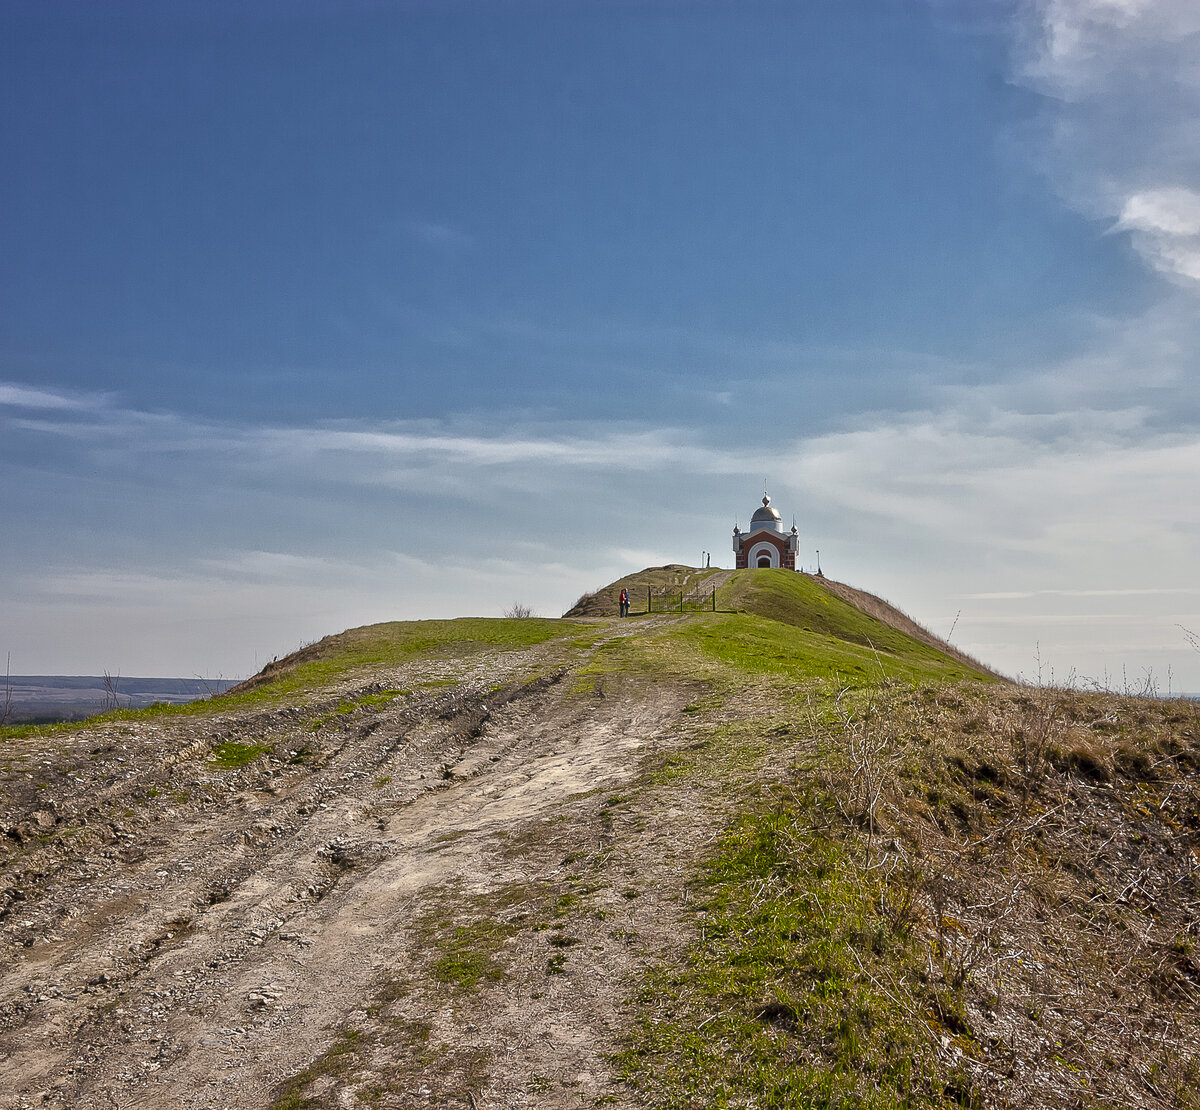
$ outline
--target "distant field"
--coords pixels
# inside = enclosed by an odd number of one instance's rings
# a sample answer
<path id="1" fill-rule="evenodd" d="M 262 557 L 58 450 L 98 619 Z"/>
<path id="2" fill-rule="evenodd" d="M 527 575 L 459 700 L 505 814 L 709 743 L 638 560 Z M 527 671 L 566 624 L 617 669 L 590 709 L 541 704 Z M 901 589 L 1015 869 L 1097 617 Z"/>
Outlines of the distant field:
<path id="1" fill-rule="evenodd" d="M 235 684 L 236 680 L 207 680 L 203 679 L 112 677 L 110 690 L 103 676 L 13 676 L 8 679 L 7 695 L 4 680 L 0 675 L 0 715 L 4 714 L 6 702 L 10 707 L 6 723 L 21 723 L 77 720 L 111 708 L 136 708 L 158 703 L 180 704 L 222 693 Z"/>

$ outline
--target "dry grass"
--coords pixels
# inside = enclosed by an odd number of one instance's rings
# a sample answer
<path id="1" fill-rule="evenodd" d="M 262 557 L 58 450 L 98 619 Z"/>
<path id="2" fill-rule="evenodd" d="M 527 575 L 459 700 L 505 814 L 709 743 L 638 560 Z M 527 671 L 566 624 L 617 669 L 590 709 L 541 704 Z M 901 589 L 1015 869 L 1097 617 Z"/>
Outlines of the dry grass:
<path id="1" fill-rule="evenodd" d="M 770 752 L 741 815 L 711 851 L 701 874 L 694 926 L 699 939 L 681 961 L 666 963 L 646 984 L 621 1064 L 647 1106 L 791 1106 L 1200 1107 L 1200 963 L 1195 950 L 1200 909 L 1200 812 L 1195 789 L 1200 760 L 1200 713 L 1192 704 L 1055 690 L 965 685 L 847 690 L 832 699 L 813 694 L 803 724 L 769 729 Z M 704 777 L 719 769 L 718 748 L 742 735 L 715 738 Z"/>
<path id="2" fill-rule="evenodd" d="M 865 847 L 864 865 L 884 877 L 880 895 L 890 919 L 917 932 L 926 945 L 928 980 L 962 993 L 961 1021 L 933 1023 L 946 1065 L 964 1066 L 988 1102 L 1016 1106 L 1200 1106 L 1200 968 L 1194 956 L 1200 906 L 1200 812 L 1194 787 L 1200 762 L 1200 715 L 1194 705 L 1056 690 L 965 690 L 877 695 L 854 707 L 838 704 L 838 754 L 819 763 L 828 793 Z"/>

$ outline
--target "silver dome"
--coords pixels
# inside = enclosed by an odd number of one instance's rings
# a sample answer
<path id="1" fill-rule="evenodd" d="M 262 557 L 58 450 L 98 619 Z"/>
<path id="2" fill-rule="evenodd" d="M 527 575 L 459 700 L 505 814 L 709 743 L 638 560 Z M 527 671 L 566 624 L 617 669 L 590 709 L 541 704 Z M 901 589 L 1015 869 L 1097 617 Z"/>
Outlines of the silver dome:
<path id="1" fill-rule="evenodd" d="M 782 523 L 780 513 L 770 506 L 770 497 L 764 493 L 761 507 L 755 510 L 750 520 L 750 532 L 763 527 L 782 532 Z"/>

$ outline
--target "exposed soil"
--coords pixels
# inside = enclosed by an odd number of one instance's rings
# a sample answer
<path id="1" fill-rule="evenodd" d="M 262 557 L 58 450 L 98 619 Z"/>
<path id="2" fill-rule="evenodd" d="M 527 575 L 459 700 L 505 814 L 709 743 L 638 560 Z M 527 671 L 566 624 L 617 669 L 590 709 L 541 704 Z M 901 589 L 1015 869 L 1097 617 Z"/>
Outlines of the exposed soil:
<path id="1" fill-rule="evenodd" d="M 4 776 L 0 1104 L 22 1107 L 231 1107 L 359 1105 L 350 1094 L 379 1106 L 575 1107 L 608 1095 L 613 1105 L 626 1104 L 604 1060 L 632 970 L 678 944 L 673 924 L 684 876 L 675 864 L 712 825 L 695 803 L 683 822 L 667 790 L 633 813 L 618 794 L 646 756 L 685 742 L 677 726 L 686 691 L 657 688 L 651 697 L 609 697 L 602 686 L 580 695 L 565 669 L 526 681 L 555 649 L 546 647 L 455 664 L 422 662 L 331 693 L 321 704 L 215 718 L 108 724 L 16 743 Z M 265 749 L 242 768 L 217 765 L 231 743 Z M 383 688 L 412 691 L 385 704 L 335 711 Z"/>

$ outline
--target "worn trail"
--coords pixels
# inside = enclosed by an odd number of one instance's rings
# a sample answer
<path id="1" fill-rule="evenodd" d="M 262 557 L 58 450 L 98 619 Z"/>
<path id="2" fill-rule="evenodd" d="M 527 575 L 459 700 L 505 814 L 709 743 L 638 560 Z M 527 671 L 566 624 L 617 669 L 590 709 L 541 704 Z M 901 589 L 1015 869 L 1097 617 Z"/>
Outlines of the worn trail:
<path id="1" fill-rule="evenodd" d="M 641 845 L 669 835 L 653 812 L 633 821 L 612 797 L 650 749 L 677 743 L 681 693 L 607 699 L 601 689 L 582 692 L 566 667 L 526 680 L 546 660 L 537 650 L 498 653 L 457 665 L 419 663 L 334 694 L 344 704 L 381 687 L 425 691 L 335 714 L 325 705 L 205 720 L 109 725 L 39 742 L 37 766 L 58 785 L 9 804 L 3 966 L 0 975 L 0 1105 L 267 1107 L 293 1093 L 294 1105 L 355 1105 L 351 1093 L 371 1085 L 378 1105 L 576 1106 L 613 1089 L 603 1058 L 626 986 L 622 979 L 668 924 L 673 876 L 666 851 L 621 850 L 621 825 Z M 482 930 L 483 974 L 456 977 L 437 961 L 471 930 Z M 266 753 L 240 769 L 216 767 L 212 753 L 229 742 L 260 745 Z M 354 1046 L 326 1068 L 322 1055 L 346 1041 Z"/>

